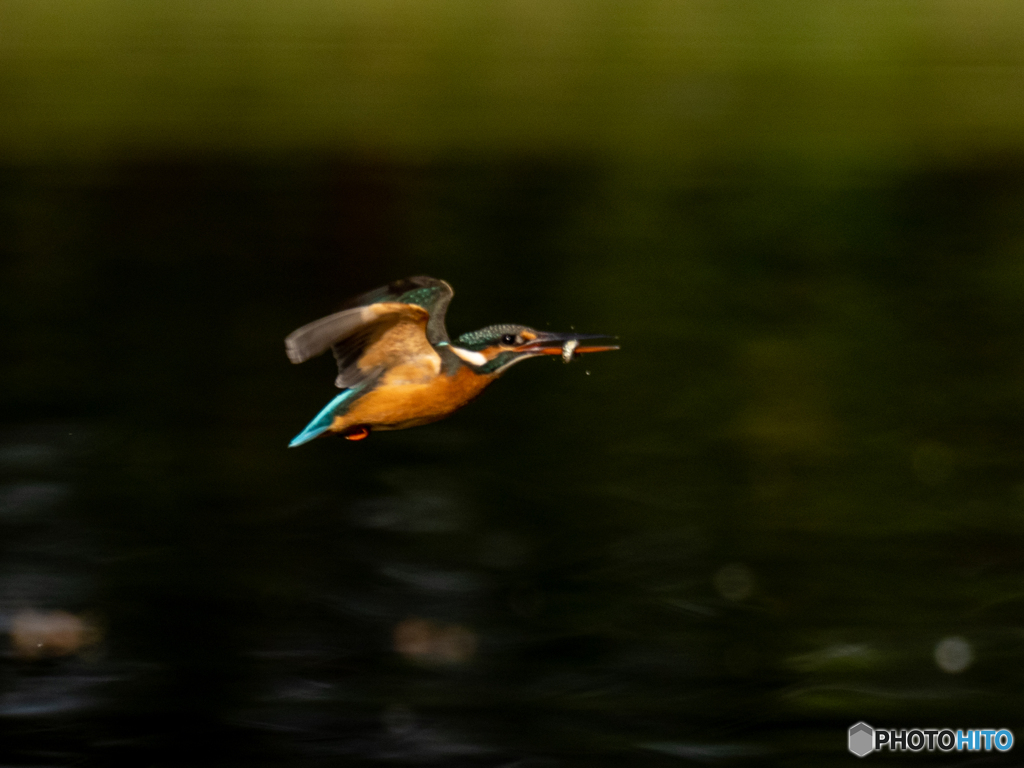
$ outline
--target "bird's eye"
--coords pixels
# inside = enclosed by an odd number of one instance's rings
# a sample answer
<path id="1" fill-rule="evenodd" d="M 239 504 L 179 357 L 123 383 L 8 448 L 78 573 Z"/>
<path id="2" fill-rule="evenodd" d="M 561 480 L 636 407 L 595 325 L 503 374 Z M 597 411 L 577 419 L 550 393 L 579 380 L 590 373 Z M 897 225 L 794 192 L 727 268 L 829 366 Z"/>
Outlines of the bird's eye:
<path id="1" fill-rule="evenodd" d="M 511 346 L 516 344 L 516 339 L 515 335 L 511 334 L 506 334 L 501 337 L 502 344 Z"/>

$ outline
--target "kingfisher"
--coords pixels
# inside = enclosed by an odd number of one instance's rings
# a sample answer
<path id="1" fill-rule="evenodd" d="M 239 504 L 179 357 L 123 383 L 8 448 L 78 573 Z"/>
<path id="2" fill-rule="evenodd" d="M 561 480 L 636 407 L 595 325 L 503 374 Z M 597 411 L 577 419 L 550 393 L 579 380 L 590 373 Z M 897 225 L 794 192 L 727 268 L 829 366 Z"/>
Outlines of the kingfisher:
<path id="1" fill-rule="evenodd" d="M 445 328 L 445 314 L 454 292 L 446 281 L 424 276 L 399 280 L 349 300 L 339 311 L 298 328 L 285 339 L 286 355 L 296 365 L 332 349 L 339 371 L 334 383 L 341 390 L 290 443 L 289 447 L 302 445 L 325 433 L 339 433 L 351 441 L 366 438 L 371 431 L 403 429 L 439 421 L 476 398 L 489 385 L 513 365 L 525 359 L 546 355 L 560 355 L 568 363 L 578 354 L 614 350 L 618 346 L 580 346 L 580 341 L 608 336 L 544 332 L 522 325 L 500 324 L 463 334 L 452 342 Z"/>

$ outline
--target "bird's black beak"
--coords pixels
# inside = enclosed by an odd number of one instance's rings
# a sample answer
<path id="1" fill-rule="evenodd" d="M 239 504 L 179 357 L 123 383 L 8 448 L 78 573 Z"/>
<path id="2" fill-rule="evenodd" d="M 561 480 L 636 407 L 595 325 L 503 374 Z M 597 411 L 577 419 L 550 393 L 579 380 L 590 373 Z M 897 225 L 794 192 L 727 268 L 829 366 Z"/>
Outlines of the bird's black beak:
<path id="1" fill-rule="evenodd" d="M 573 333 L 551 333 L 535 331 L 535 338 L 528 340 L 526 344 L 520 347 L 521 351 L 535 354 L 562 355 L 564 360 L 568 362 L 577 355 L 585 353 L 618 350 L 620 346 L 600 346 L 596 345 L 586 346 L 579 343 L 584 340 L 613 338 L 606 335 L 581 334 Z"/>

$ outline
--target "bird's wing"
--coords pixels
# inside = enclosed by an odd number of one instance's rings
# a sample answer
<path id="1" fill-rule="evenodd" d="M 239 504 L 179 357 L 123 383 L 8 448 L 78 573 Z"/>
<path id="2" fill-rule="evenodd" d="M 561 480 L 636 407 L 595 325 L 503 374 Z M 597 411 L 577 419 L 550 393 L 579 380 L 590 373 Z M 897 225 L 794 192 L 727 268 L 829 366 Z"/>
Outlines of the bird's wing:
<path id="1" fill-rule="evenodd" d="M 350 301 L 345 309 L 299 328 L 285 339 L 286 351 L 292 363 L 300 363 L 332 347 L 339 371 L 335 384 L 340 388 L 353 387 L 372 376 L 378 376 L 386 369 L 391 369 L 397 380 L 423 381 L 440 370 L 442 360 L 432 346 L 431 329 L 437 319 L 430 308 L 440 312 L 440 340 L 447 340 L 442 317 L 453 292 L 445 282 L 429 278 L 413 278 L 395 282 L 384 288 L 365 294 Z"/>
<path id="2" fill-rule="evenodd" d="M 428 341 L 432 344 L 450 340 L 445 328 L 445 313 L 453 295 L 453 290 L 447 282 L 427 276 L 417 276 L 395 281 L 383 287 L 355 297 L 342 306 L 342 310 L 365 306 L 382 302 L 396 302 L 415 305 L 424 308 L 430 315 L 426 331 Z"/>

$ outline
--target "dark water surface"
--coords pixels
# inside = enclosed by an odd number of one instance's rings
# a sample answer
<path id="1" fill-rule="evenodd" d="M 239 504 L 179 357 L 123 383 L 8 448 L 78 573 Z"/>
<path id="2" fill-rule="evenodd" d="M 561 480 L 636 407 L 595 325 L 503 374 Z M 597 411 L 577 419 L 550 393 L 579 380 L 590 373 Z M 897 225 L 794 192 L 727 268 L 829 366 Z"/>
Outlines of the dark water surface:
<path id="1" fill-rule="evenodd" d="M 406 167 L 320 158 L 262 163 L 188 160 L 0 171 L 0 632 L 0 761 L 5 765 L 401 765 L 530 766 L 849 763 L 845 730 L 858 720 L 889 727 L 1010 728 L 1024 736 L 1024 167 L 1000 162 L 847 184 L 783 183 L 767 174 L 690 177 L 531 159 Z M 453 335 L 496 322 L 619 334 L 622 350 L 565 365 L 549 360 L 518 366 L 476 402 L 443 423 L 354 442 L 327 438 L 289 451 L 288 442 L 333 395 L 333 360 L 288 364 L 282 338 L 354 294 L 413 273 L 445 278 L 457 290 L 447 321 Z M 1011 755 L 978 755 L 1009 766 Z"/>

